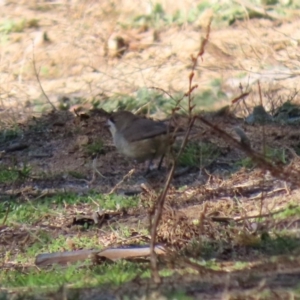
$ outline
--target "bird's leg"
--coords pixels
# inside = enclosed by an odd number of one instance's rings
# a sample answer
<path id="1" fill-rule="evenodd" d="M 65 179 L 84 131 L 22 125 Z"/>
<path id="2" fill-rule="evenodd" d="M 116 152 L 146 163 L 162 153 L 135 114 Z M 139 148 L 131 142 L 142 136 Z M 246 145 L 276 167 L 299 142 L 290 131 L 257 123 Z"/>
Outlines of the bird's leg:
<path id="1" fill-rule="evenodd" d="M 151 168 L 153 161 L 154 158 L 151 158 L 149 161 L 147 169 L 145 175 L 148 175 L 150 173 L 151 169 Z M 163 162 L 163 160 L 165 156 L 164 153 L 161 157 L 160 161 L 158 165 L 157 169 L 160 170 Z"/>
<path id="2" fill-rule="evenodd" d="M 150 173 L 153 160 L 154 159 L 150 159 L 146 170 L 145 175 L 148 175 Z"/>
<path id="3" fill-rule="evenodd" d="M 161 157 L 160 161 L 158 165 L 158 168 L 156 169 L 160 170 L 165 156 L 165 155 L 164 153 Z"/>

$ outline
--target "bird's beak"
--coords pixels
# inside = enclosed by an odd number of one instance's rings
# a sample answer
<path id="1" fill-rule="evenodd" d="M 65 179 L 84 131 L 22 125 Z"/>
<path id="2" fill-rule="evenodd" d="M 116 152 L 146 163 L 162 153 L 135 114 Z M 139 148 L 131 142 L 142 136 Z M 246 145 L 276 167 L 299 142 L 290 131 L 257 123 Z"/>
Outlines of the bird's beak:
<path id="1" fill-rule="evenodd" d="M 104 128 L 108 128 L 109 130 L 110 127 L 109 118 L 104 125 Z"/>

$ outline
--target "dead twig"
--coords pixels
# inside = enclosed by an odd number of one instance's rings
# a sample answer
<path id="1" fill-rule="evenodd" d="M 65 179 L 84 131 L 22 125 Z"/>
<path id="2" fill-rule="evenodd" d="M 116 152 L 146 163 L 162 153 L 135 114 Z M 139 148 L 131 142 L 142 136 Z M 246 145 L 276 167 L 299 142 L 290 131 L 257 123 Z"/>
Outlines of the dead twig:
<path id="1" fill-rule="evenodd" d="M 44 90 L 39 77 L 39 72 L 37 70 L 35 61 L 34 46 L 34 41 L 33 44 L 33 66 L 35 75 L 41 90 L 47 101 L 52 107 L 55 112 L 57 110 L 53 103 L 52 103 Z"/>
<path id="2" fill-rule="evenodd" d="M 116 184 L 108 194 L 109 195 L 115 192 L 122 183 L 130 177 L 132 176 L 132 175 L 135 171 L 135 169 L 131 169 L 122 179 L 121 181 Z"/>
<path id="3" fill-rule="evenodd" d="M 262 128 L 262 136 L 263 152 L 264 157 L 266 154 L 266 144 L 265 129 L 265 125 L 263 121 Z M 264 191 L 262 188 L 262 191 L 260 199 L 260 214 L 262 213 L 264 198 Z M 263 108 L 262 98 L 262 94 L 261 90 L 260 81 L 258 81 L 258 88 L 259 94 L 260 104 Z M 264 186 L 265 178 L 263 175 L 262 182 L 262 186 Z"/>
<path id="4" fill-rule="evenodd" d="M 152 278 L 155 283 L 160 283 L 160 278 L 158 273 L 157 264 L 157 258 L 156 254 L 154 250 L 156 241 L 157 229 L 161 217 L 165 199 L 166 196 L 175 171 L 175 160 L 173 163 L 163 190 L 158 199 L 154 210 L 154 215 L 152 219 L 150 219 L 150 226 L 151 230 L 150 231 L 151 235 L 150 248 L 150 259 L 152 275 Z"/>
<path id="5" fill-rule="evenodd" d="M 158 226 L 161 218 L 165 200 L 168 191 L 172 180 L 174 176 L 175 168 L 176 164 L 186 145 L 192 128 L 196 119 L 196 118 L 192 113 L 194 106 L 192 103 L 192 93 L 198 86 L 193 84 L 194 73 L 197 65 L 198 59 L 204 54 L 205 48 L 209 38 L 210 28 L 211 23 L 212 19 L 210 19 L 207 28 L 206 37 L 202 40 L 200 45 L 200 49 L 196 57 L 192 56 L 192 70 L 189 76 L 189 87 L 188 91 L 185 95 L 185 97 L 188 97 L 189 121 L 188 127 L 180 148 L 179 152 L 172 162 L 172 165 L 162 192 L 159 196 L 155 205 L 152 212 L 152 218 L 150 218 L 150 230 L 151 234 L 150 251 L 150 256 L 151 272 L 152 279 L 156 284 L 161 282 L 158 271 L 157 264 L 157 258 L 156 254 L 154 250 L 156 241 L 157 231 Z M 176 106 L 172 111 L 172 113 L 179 109 L 179 101 Z"/>
<path id="6" fill-rule="evenodd" d="M 282 180 L 292 182 L 299 186 L 300 173 L 297 169 L 289 168 L 287 172 L 282 166 L 277 166 L 266 160 L 265 156 L 260 153 L 255 152 L 255 151 L 242 143 L 239 142 L 229 134 L 203 117 L 201 116 L 196 116 L 200 121 L 215 131 L 217 134 L 231 145 L 241 150 L 249 156 L 253 161 L 259 165 L 262 169 L 267 170 L 275 177 Z"/>

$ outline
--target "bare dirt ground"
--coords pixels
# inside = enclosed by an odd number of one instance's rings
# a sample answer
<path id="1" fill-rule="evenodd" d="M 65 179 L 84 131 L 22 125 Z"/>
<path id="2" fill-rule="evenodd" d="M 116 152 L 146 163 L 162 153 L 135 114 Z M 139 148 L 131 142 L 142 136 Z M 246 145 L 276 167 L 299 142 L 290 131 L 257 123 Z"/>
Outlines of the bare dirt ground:
<path id="1" fill-rule="evenodd" d="M 72 2 L 64 4 L 60 2 L 8 1 L 1 11 L 7 34 L 3 36 L 3 45 L 1 55 L 1 95 L 3 110 L 12 106 L 35 110 L 38 103 L 45 103 L 33 70 L 33 55 L 44 90 L 54 103 L 60 94 L 77 93 L 88 100 L 98 97 L 103 102 L 108 97 L 133 93 L 143 87 L 157 87 L 172 93 L 187 90 L 187 81 L 190 71 L 190 55 L 197 53 L 201 39 L 205 34 L 205 27 L 209 18 L 212 14 L 210 10 L 205 11 L 193 25 L 186 24 L 179 27 L 175 24 L 158 30 L 152 28 L 143 32 L 143 27 L 135 28 L 132 24 L 135 16 L 147 13 L 147 2 L 139 1 L 139 10 L 131 1 L 109 2 L 100 4 L 96 1 Z M 288 21 L 259 19 L 237 22 L 231 27 L 212 25 L 209 44 L 206 48 L 205 58 L 198 67 L 194 83 L 198 85 L 199 93 L 211 86 L 211 80 L 220 80 L 221 89 L 226 95 L 224 100 L 214 105 L 226 104 L 240 92 L 239 84 L 257 90 L 251 86 L 260 78 L 264 91 L 271 95 L 275 90 L 277 97 L 283 94 L 291 93 L 297 86 L 298 64 L 299 16 L 295 10 Z M 121 59 L 113 57 L 115 53 L 113 46 L 109 46 L 117 36 L 122 36 L 129 44 L 129 49 Z M 165 3 L 166 13 L 171 13 L 170 9 L 176 10 L 177 5 Z M 197 4 L 186 3 L 185 12 Z M 257 102 L 254 92 L 249 102 Z M 156 30 L 159 38 L 155 38 L 154 30 Z M 42 39 L 46 33 L 48 39 Z M 212 108 L 215 103 L 208 103 Z"/>
<path id="2" fill-rule="evenodd" d="M 2 167 L 30 165 L 30 176 L 12 184 L 1 184 L 1 199 L 34 200 L 63 191 L 83 193 L 93 190 L 103 193 L 109 193 L 132 168 L 132 163 L 117 154 L 105 125 L 106 118 L 100 110 L 89 110 L 92 100 L 98 100 L 109 109 L 109 98 L 118 95 L 134 95 L 142 87 L 158 87 L 172 94 L 187 91 L 191 66 L 190 55 L 197 53 L 205 29 L 203 25 L 211 13 L 208 9 L 195 24 L 179 26 L 173 24 L 158 31 L 159 39 L 154 38 L 154 29 L 129 28 L 119 23 L 131 23 L 134 15 L 147 13 L 147 3 L 140 0 L 138 9 L 129 1 L 99 3 L 95 1 L 70 2 L 44 1 L 8 1 L 1 8 L 1 17 L 8 22 L 13 19 L 17 23 L 27 19 L 19 33 L 13 30 L 3 34 L 0 65 L 1 99 L 0 124 L 3 131 L 18 124 L 21 134 L 0 144 Z M 249 125 L 235 115 L 219 116 L 205 115 L 210 121 L 235 137 L 234 129 L 237 125 L 245 131 L 255 151 L 262 152 L 264 145 L 283 151 L 286 164 L 276 158 L 281 171 L 291 174 L 291 178 L 272 174 L 267 169 L 256 167 L 246 169 L 237 164 L 248 156 L 199 121 L 195 125 L 197 135 L 193 139 L 209 141 L 218 147 L 220 155 L 210 164 L 189 169 L 187 173 L 175 178 L 166 202 L 166 209 L 158 233 L 158 240 L 188 254 L 195 254 L 195 249 L 184 248 L 190 239 L 201 236 L 202 241 L 211 243 L 214 258 L 223 264 L 222 272 L 197 269 L 198 275 L 184 276 L 177 275 L 164 280 L 159 291 L 176 290 L 179 283 L 186 296 L 199 299 L 253 299 L 251 295 L 267 291 L 269 299 L 293 299 L 293 290 L 299 288 L 300 265 L 298 247 L 292 251 L 259 251 L 254 247 L 261 239 L 262 233 L 284 229 L 299 235 L 299 217 L 295 215 L 279 220 L 272 217 L 289 205 L 299 206 L 299 158 L 297 153 L 300 143 L 299 126 L 281 124 Z M 208 103 L 211 109 L 227 104 L 241 92 L 240 84 L 252 94 L 246 100 L 249 108 L 259 103 L 257 80 L 260 80 L 264 106 L 270 111 L 276 103 L 282 103 L 290 99 L 299 104 L 299 96 L 295 92 L 299 85 L 299 53 L 300 27 L 299 12 L 295 11 L 289 19 L 248 19 L 223 28 L 213 23 L 209 43 L 196 71 L 194 84 L 198 84 L 197 92 L 213 89 L 211 82 L 217 79 L 223 95 L 221 101 Z M 135 173 L 115 189 L 115 194 L 139 190 L 142 182 L 148 184 L 151 192 L 143 190 L 141 200 L 144 205 L 116 218 L 116 222 L 132 224 L 138 219 L 147 221 L 148 212 L 146 203 L 154 201 L 163 185 L 168 168 L 148 179 L 143 178 L 143 166 L 137 166 Z M 69 290 L 81 299 L 106 299 L 127 293 L 142 296 L 147 293 L 150 299 L 164 299 L 147 280 L 136 280 L 99 297 L 99 290 Z M 78 211 L 68 210 L 63 218 L 55 218 L 35 224 L 53 232 L 53 238 L 73 232 L 65 229 Z M 33 242 L 25 236 L 20 227 L 1 235 L 1 243 L 11 250 L 11 243 L 23 247 Z M 53 105 L 60 106 L 62 97 L 78 97 L 82 103 L 68 102 L 69 110 L 49 112 L 51 107 L 43 95 L 33 69 L 33 59 L 39 71 L 39 80 Z M 115 57 L 114 52 L 108 45 L 119 34 L 130 44 L 122 58 Z M 250 262 L 248 270 L 227 272 L 236 260 Z M 88 146 L 99 140 L 103 142 L 102 153 L 95 155 L 88 150 Z M 75 115 L 74 105 L 86 108 L 87 115 Z M 267 215 L 260 224 L 248 217 Z M 166 12 L 170 13 L 177 8 L 165 1 Z M 194 6 L 193 1 L 183 1 L 181 9 Z M 83 214 L 91 214 L 91 207 L 79 207 Z M 277 254 L 282 256 L 274 263 L 268 258 Z M 211 258 L 213 254 L 200 252 L 202 256 Z M 193 224 L 202 217 L 201 226 Z M 163 112 L 156 103 L 158 116 Z M 111 238 L 111 244 L 118 242 L 117 237 Z M 21 237 L 26 244 L 18 245 Z M 88 234 L 98 234 L 97 229 Z M 197 109 L 208 107 L 207 103 Z M 31 20 L 38 19 L 38 25 Z"/>

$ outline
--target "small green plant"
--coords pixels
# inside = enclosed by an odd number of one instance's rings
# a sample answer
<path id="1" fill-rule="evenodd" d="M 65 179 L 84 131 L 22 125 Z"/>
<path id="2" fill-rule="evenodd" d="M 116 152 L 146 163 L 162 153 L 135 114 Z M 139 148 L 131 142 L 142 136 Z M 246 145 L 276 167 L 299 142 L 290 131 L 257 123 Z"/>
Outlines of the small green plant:
<path id="1" fill-rule="evenodd" d="M 207 268 L 214 270 L 221 270 L 221 267 L 219 263 L 215 261 L 217 260 L 214 259 L 209 259 L 211 260 L 206 260 L 199 263 L 198 261 L 199 264 L 206 267 Z"/>
<path id="2" fill-rule="evenodd" d="M 2 130 L 0 132 L 0 143 L 4 143 L 14 139 L 20 136 L 21 134 L 22 133 L 20 128 L 16 125 L 11 128 Z"/>
<path id="3" fill-rule="evenodd" d="M 163 7 L 160 3 L 156 3 L 152 5 L 151 12 L 148 14 L 140 15 L 134 18 L 133 23 L 136 26 L 144 26 L 145 24 L 151 27 L 160 28 L 166 25 L 170 25 L 175 24 L 179 26 L 186 24 L 191 24 L 195 22 L 201 15 L 206 8 L 211 7 L 210 3 L 205 1 L 193 8 L 187 11 L 181 10 L 177 10 L 172 14 L 166 13 Z"/>
<path id="4" fill-rule="evenodd" d="M 172 292 L 167 294 L 167 299 L 182 300 L 190 300 L 194 299 L 194 298 L 187 295 L 186 294 L 184 291 L 175 291 L 177 292 Z M 162 297 L 162 299 L 165 299 L 165 297 Z"/>
<path id="5" fill-rule="evenodd" d="M 6 20 L 1 23 L 0 24 L 0 32 L 4 33 L 2 34 L 7 34 L 15 32 L 22 32 L 27 28 L 39 28 L 39 20 L 34 18 L 33 19 L 25 20 L 27 19 L 18 20 L 14 20 L 10 19 Z"/>
<path id="6" fill-rule="evenodd" d="M 161 26 L 161 25 L 165 23 L 167 17 L 163 8 L 161 4 L 159 3 L 155 3 L 157 4 L 152 5 L 151 13 L 147 14 L 140 15 L 134 18 L 133 23 L 136 26 L 142 26 L 146 24 L 152 26 L 150 27 L 155 27 L 157 28 Z"/>
<path id="7" fill-rule="evenodd" d="M 265 150 L 265 158 L 271 163 L 275 163 L 287 164 L 287 154 L 285 149 L 281 149 L 275 148 L 266 147 Z M 247 157 L 240 160 L 235 163 L 235 166 L 239 167 L 243 167 L 247 169 L 251 169 L 255 167 L 256 165 L 256 163 L 249 157 Z"/>
<path id="8" fill-rule="evenodd" d="M 69 174 L 70 175 L 75 178 L 80 179 L 85 179 L 86 177 L 85 175 L 79 172 L 74 171 L 70 171 L 68 172 Z"/>
<path id="9" fill-rule="evenodd" d="M 270 161 L 272 163 L 279 163 L 286 164 L 287 162 L 287 156 L 286 149 L 282 149 L 276 148 L 266 147 L 266 150 L 265 155 L 266 159 Z"/>
<path id="10" fill-rule="evenodd" d="M 222 100 L 227 100 L 227 97 L 225 93 L 221 90 L 221 86 L 213 86 L 215 84 L 217 84 L 217 81 L 213 81 L 212 84 L 212 88 L 210 89 L 205 90 L 200 93 L 198 93 L 194 95 L 194 103 L 199 107 L 209 108 L 214 104 Z"/>
<path id="11" fill-rule="evenodd" d="M 136 27 L 141 27 L 162 28 L 166 26 L 174 25 L 181 26 L 185 24 L 193 24 L 197 25 L 198 21 L 208 8 L 213 11 L 214 19 L 214 23 L 220 25 L 218 26 L 230 25 L 234 24 L 237 20 L 243 20 L 247 18 L 264 18 L 268 16 L 265 13 L 243 7 L 240 5 L 231 3 L 230 1 L 202 1 L 198 5 L 186 10 L 177 10 L 172 14 L 166 12 L 162 4 L 154 2 L 149 13 L 136 16 L 131 22 L 130 24 L 122 24 L 123 27 L 127 27 L 131 26 Z M 288 11 L 299 8 L 300 7 L 297 1 L 290 1 L 285 5 L 279 5 L 277 0 L 263 0 L 267 3 L 276 3 L 272 7 L 273 10 L 280 14 L 288 14 Z"/>
<path id="12" fill-rule="evenodd" d="M 46 121 L 41 118 L 32 118 L 31 122 L 28 125 L 28 131 L 36 133 L 41 133 L 46 132 L 49 130 L 49 126 L 51 126 L 51 124 L 47 121 Z M 34 101 L 34 104 L 35 108 L 39 108 L 36 111 L 39 111 L 39 109 L 43 104 Z"/>
<path id="13" fill-rule="evenodd" d="M 107 111 L 122 110 L 126 110 L 133 111 L 139 109 L 139 113 L 152 113 L 157 112 L 158 107 L 163 111 L 170 111 L 172 107 L 174 107 L 176 100 L 171 99 L 160 92 L 151 89 L 141 88 L 136 92 L 134 96 L 132 95 L 125 95 L 121 94 L 115 95 L 106 100 L 102 101 L 101 107 Z M 182 94 L 180 96 L 182 99 Z"/>
<path id="14" fill-rule="evenodd" d="M 179 165 L 184 166 L 192 166 L 205 167 L 209 165 L 214 161 L 215 161 L 220 154 L 220 152 L 217 146 L 211 143 L 201 142 L 192 142 L 187 145 L 179 159 Z"/>
<path id="15" fill-rule="evenodd" d="M 274 215 L 275 218 L 279 219 L 283 219 L 294 216 L 299 216 L 300 214 L 300 208 L 297 204 L 293 205 L 292 202 L 285 210 L 278 214 Z"/>
<path id="16" fill-rule="evenodd" d="M 138 275 L 142 275 L 144 272 L 148 270 L 148 266 L 146 265 L 139 265 L 120 260 L 120 261 L 114 264 L 107 264 L 106 263 L 105 268 L 98 268 L 98 270 L 103 277 L 104 274 L 105 278 L 105 283 L 109 283 L 117 286 L 134 278 Z"/>
<path id="17" fill-rule="evenodd" d="M 255 165 L 255 164 L 251 158 L 250 157 L 246 157 L 240 160 L 235 162 L 235 166 L 238 167 L 242 167 L 248 169 L 252 169 Z"/>
<path id="18" fill-rule="evenodd" d="M 137 206 L 139 202 L 137 198 L 138 197 L 125 197 L 121 195 L 112 194 L 110 195 L 101 195 L 101 197 L 91 197 L 90 199 L 94 199 L 94 203 L 99 203 L 100 208 L 113 209 L 130 208 L 135 207 Z"/>
<path id="19" fill-rule="evenodd" d="M 91 287 L 106 284 L 117 286 L 135 278 L 139 274 L 141 275 L 148 270 L 147 266 L 139 265 L 135 263 L 123 261 L 120 261 L 113 264 L 106 263 L 92 268 L 84 267 L 83 263 L 81 262 L 77 264 L 69 265 L 67 268 L 58 266 L 53 267 L 50 272 L 47 270 L 40 269 L 42 270 L 33 269 L 26 272 L 21 272 L 13 270 L 6 271 L 0 271 L 0 278 L 2 286 L 9 287 L 32 287 L 39 288 L 43 286 L 47 286 L 58 287 L 67 283 L 72 283 L 72 287 Z"/>
<path id="20" fill-rule="evenodd" d="M 25 164 L 21 167 L 21 168 L 5 166 L 1 166 L 0 169 L 0 183 L 6 183 L 13 182 L 17 180 L 22 179 L 29 177 L 31 171 L 31 167 L 29 165 Z"/>
<path id="21" fill-rule="evenodd" d="M 40 199 L 38 203 L 30 201 L 25 203 L 21 201 L 6 201 L 0 202 L 0 224 L 4 219 L 8 209 L 9 213 L 7 220 L 7 223 L 14 222 L 28 224 L 33 224 L 49 216 L 54 216 L 63 211 L 65 205 L 74 205 L 74 206 L 86 203 L 89 203 L 93 205 L 98 204 L 98 207 L 102 209 L 111 209 L 115 210 L 118 209 L 136 207 L 139 202 L 135 197 L 124 197 L 120 195 L 96 195 L 94 192 L 86 195 L 78 195 L 74 193 L 60 193 L 53 196 Z"/>
<path id="22" fill-rule="evenodd" d="M 31 165 L 29 165 L 25 163 L 26 164 L 23 164 L 21 168 L 18 169 L 18 173 L 20 178 L 27 178 L 29 177 L 32 170 L 33 169 L 29 166 Z"/>
<path id="23" fill-rule="evenodd" d="M 119 94 L 113 96 L 108 99 L 101 102 L 101 107 L 107 111 L 122 110 L 126 110 L 133 111 L 138 109 L 139 113 L 150 114 L 157 112 L 158 109 L 164 112 L 170 112 L 177 102 L 184 97 L 184 94 L 179 92 L 172 96 L 172 98 L 160 91 L 153 89 L 146 88 L 142 88 L 136 91 L 135 95 Z M 227 100 L 227 95 L 222 91 L 221 80 L 217 79 L 211 82 L 212 88 L 194 94 L 194 102 L 199 111 L 205 107 L 211 107 L 215 103 L 222 100 Z M 182 110 L 189 110 L 185 103 L 181 103 Z M 98 102 L 95 103 L 98 105 Z"/>
<path id="24" fill-rule="evenodd" d="M 249 266 L 249 262 L 240 261 L 236 261 L 233 266 L 233 269 L 236 270 L 242 270 L 248 267 Z"/>
<path id="25" fill-rule="evenodd" d="M 85 145 L 85 152 L 89 155 L 93 156 L 99 154 L 105 154 L 104 148 L 104 144 L 102 140 L 100 139 L 99 139 L 89 144 Z"/>
<path id="26" fill-rule="evenodd" d="M 298 237 L 294 235 L 284 233 L 282 230 L 281 232 L 277 233 L 274 234 L 274 237 L 272 237 L 268 234 L 263 234 L 261 238 L 261 242 L 257 247 L 262 250 L 266 253 L 270 255 L 277 255 L 290 254 L 295 250 L 299 251 L 300 249 L 300 242 Z"/>
<path id="27" fill-rule="evenodd" d="M 49 109 L 47 101 L 43 94 L 40 97 L 32 100 L 32 106 L 34 110 L 34 112 L 40 113 L 44 113 L 49 111 Z M 40 127 L 46 125 L 38 121 L 36 125 Z M 34 125 L 33 127 L 35 127 Z"/>
<path id="28" fill-rule="evenodd" d="M 19 177 L 19 175 L 16 169 L 14 168 L 6 167 L 2 166 L 1 168 L 0 166 L 0 183 L 6 183 L 16 181 Z"/>
<path id="29" fill-rule="evenodd" d="M 47 66 L 42 66 L 40 70 L 41 74 L 45 76 L 49 75 L 49 67 Z"/>
<path id="30" fill-rule="evenodd" d="M 100 108 L 101 101 L 99 99 L 93 98 L 91 102 L 93 109 L 96 109 Z"/>
<path id="31" fill-rule="evenodd" d="M 148 229 L 142 228 L 135 228 L 133 232 L 132 227 L 129 227 L 121 223 L 116 223 L 109 226 L 111 231 L 114 232 L 120 237 L 125 240 L 126 239 L 132 237 L 133 237 L 133 233 L 139 232 L 139 234 L 144 235 L 148 235 Z M 144 242 L 143 241 L 139 241 L 141 242 L 137 244 L 144 244 Z M 139 227 L 141 226 L 136 226 Z M 139 223 L 138 225 L 140 225 Z"/>
<path id="32" fill-rule="evenodd" d="M 26 26 L 25 18 L 20 21 L 11 20 L 7 20 L 1 23 L 0 26 L 0 32 L 5 33 L 3 34 L 8 34 L 14 32 L 23 32 Z"/>
<path id="33" fill-rule="evenodd" d="M 86 98 L 85 100 L 82 96 L 75 93 L 71 94 L 65 95 L 59 97 L 58 100 L 58 108 L 61 110 L 69 110 L 71 106 L 75 105 L 79 105 L 80 106 L 86 102 Z M 49 39 L 46 35 L 44 38 L 49 40 Z M 47 71 L 45 74 L 46 76 L 49 70 L 44 70 Z"/>
<path id="34" fill-rule="evenodd" d="M 124 238 L 129 238 L 131 235 L 131 231 L 129 227 L 123 225 L 119 225 L 117 229 L 119 235 L 123 237 Z M 113 231 L 116 230 L 114 229 L 111 227 Z"/>
<path id="35" fill-rule="evenodd" d="M 34 18 L 32 19 L 30 19 L 26 21 L 27 28 L 37 28 L 41 27 L 39 25 L 39 20 Z"/>

